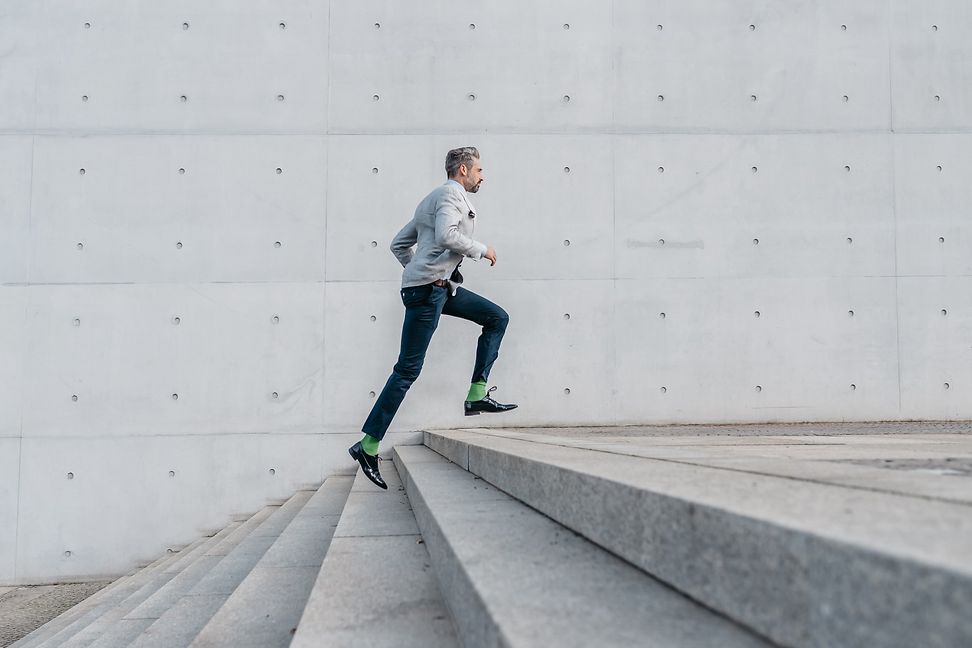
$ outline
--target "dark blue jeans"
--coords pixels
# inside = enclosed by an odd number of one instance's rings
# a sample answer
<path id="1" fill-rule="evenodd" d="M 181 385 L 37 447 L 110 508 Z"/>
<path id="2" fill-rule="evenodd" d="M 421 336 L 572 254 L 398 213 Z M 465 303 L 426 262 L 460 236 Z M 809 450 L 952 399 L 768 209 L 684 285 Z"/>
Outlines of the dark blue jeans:
<path id="1" fill-rule="evenodd" d="M 430 284 L 402 289 L 401 294 L 406 311 L 403 326 L 399 358 L 361 431 L 377 439 L 382 438 L 403 401 L 407 391 L 420 374 L 429 344 L 442 314 L 458 317 L 477 323 L 483 327 L 479 338 L 472 382 L 487 380 L 509 321 L 509 316 L 501 307 L 472 292 L 460 287 L 455 296 L 451 296 L 448 288 Z"/>

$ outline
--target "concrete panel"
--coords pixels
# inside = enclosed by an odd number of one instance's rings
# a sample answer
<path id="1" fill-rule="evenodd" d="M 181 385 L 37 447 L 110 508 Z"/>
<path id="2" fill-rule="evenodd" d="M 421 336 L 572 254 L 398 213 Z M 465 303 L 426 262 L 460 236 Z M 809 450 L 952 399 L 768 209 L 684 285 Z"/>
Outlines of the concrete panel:
<path id="1" fill-rule="evenodd" d="M 925 275 L 972 275 L 972 256 L 968 252 L 972 243 L 972 229 L 969 224 L 968 208 L 972 201 L 972 185 L 967 181 L 972 166 L 972 134 L 944 134 L 896 135 L 894 139 L 895 197 L 895 215 L 897 226 L 897 269 L 900 276 Z"/>
<path id="2" fill-rule="evenodd" d="M 30 227 L 32 160 L 34 153 L 34 138 L 10 135 L 0 137 L 0 168 L 6 170 L 0 182 L 0 229 L 4 234 L 0 241 L 0 285 L 25 283 L 27 279 L 28 259 L 28 248 L 23 244 L 28 238 Z M 4 75 L 0 72 L 0 93 L 4 90 Z M 5 94 L 9 102 L 17 99 Z M 9 59 L 4 67 L 12 66 Z"/>
<path id="3" fill-rule="evenodd" d="M 0 365 L 0 437 L 21 437 L 22 425 L 24 386 L 24 375 L 28 357 L 26 343 L 28 337 L 27 288 L 20 286 L 0 285 L 0 358 L 4 358 Z"/>
<path id="4" fill-rule="evenodd" d="M 0 583 L 13 583 L 16 575 L 15 564 L 19 510 L 20 467 L 21 457 L 21 438 L 0 438 Z"/>
<path id="5" fill-rule="evenodd" d="M 967 3 L 960 0 L 933 0 L 917 3 L 906 0 L 893 0 L 890 4 L 892 37 L 891 64 L 895 131 L 935 131 L 968 129 L 972 124 L 972 89 L 969 85 L 967 62 L 972 55 L 972 43 L 967 36 L 972 29 L 972 10 Z"/>
<path id="6" fill-rule="evenodd" d="M 898 410 L 895 306 L 895 281 L 887 278 L 799 279 L 727 279 L 618 281 L 614 317 L 617 338 L 616 375 L 630 379 L 618 381 L 618 424 L 649 420 L 671 422 L 801 421 L 810 420 L 868 420 Z"/>
<path id="7" fill-rule="evenodd" d="M 832 135 L 619 137 L 615 154 L 616 248 L 617 277 L 836 276 L 888 275 L 894 272 L 894 234 L 892 203 L 891 143 L 886 135 Z"/>
<path id="8" fill-rule="evenodd" d="M 685 1 L 674 3 L 648 3 L 620 0 L 613 4 L 617 75 L 615 125 L 621 131 L 723 130 L 737 132 L 773 130 L 886 130 L 890 124 L 888 19 L 884 0 L 867 0 L 850 4 L 836 0 L 825 0 L 783 5 L 772 0 L 747 0 L 740 2 Z"/>
<path id="9" fill-rule="evenodd" d="M 29 290 L 30 366 L 26 384 L 24 427 L 26 435 L 125 435 L 179 433 L 316 431 L 321 422 L 322 370 L 322 283 L 260 284 L 32 286 Z"/>
<path id="10" fill-rule="evenodd" d="M 569 0 L 553 3 L 527 3 L 503 0 L 486 7 L 466 6 L 442 0 L 423 4 L 421 11 L 391 0 L 362 3 L 331 3 L 331 13 L 329 129 L 338 133 L 365 133 L 480 129 L 486 124 L 505 130 L 558 131 L 569 128 L 609 127 L 612 119 L 613 58 L 611 13 L 605 5 Z"/>
<path id="11" fill-rule="evenodd" d="M 500 261 L 489 276 L 504 279 L 584 279 L 611 278 L 614 270 L 612 255 L 614 198 L 611 136 L 603 135 L 486 135 L 472 134 L 442 136 L 335 136 L 329 137 L 327 255 L 327 281 L 400 280 L 401 267 L 389 250 L 390 239 L 412 218 L 416 204 L 430 191 L 445 181 L 444 158 L 447 150 L 463 145 L 476 145 L 481 152 L 486 180 L 480 192 L 470 197 L 478 212 L 473 237 L 496 248 Z M 465 260 L 463 269 L 479 270 L 473 260 Z"/>
<path id="12" fill-rule="evenodd" d="M 107 0 L 79 6 L 67 0 L 46 3 L 44 14 L 28 24 L 38 45 L 38 67 L 34 109 L 37 128 L 80 128 L 92 130 L 144 129 L 228 131 L 239 130 L 323 130 L 327 116 L 327 91 L 328 5 L 308 0 L 292 0 L 254 5 L 242 13 L 232 0 L 218 0 L 201 7 L 188 0 L 162 4 L 137 5 L 121 8 Z"/>
<path id="13" fill-rule="evenodd" d="M 21 478 L 21 509 L 31 513 L 21 516 L 18 532 L 17 573 L 24 578 L 61 579 L 83 575 L 117 575 L 132 567 L 141 559 L 161 553 L 168 546 L 197 538 L 202 531 L 227 524 L 230 513 L 254 512 L 271 499 L 284 499 L 304 484 L 321 482 L 319 455 L 324 451 L 320 435 L 239 435 L 217 434 L 205 437 L 132 437 L 91 439 L 24 439 Z"/>
<path id="14" fill-rule="evenodd" d="M 951 420 L 972 419 L 972 277 L 901 277 L 898 288 L 899 305 L 901 384 L 901 413 L 904 418 L 919 419 L 946 419 Z"/>
<path id="15" fill-rule="evenodd" d="M 31 278 L 32 282 L 321 281 L 323 277 L 325 186 L 318 180 L 326 174 L 324 139 L 317 137 L 157 137 L 108 136 L 93 138 L 38 137 L 34 157 L 31 245 Z"/>
<path id="16" fill-rule="evenodd" d="M 492 281 L 469 277 L 466 283 L 470 289 L 502 306 L 510 315 L 510 324 L 488 382 L 501 388 L 492 395 L 501 402 L 517 402 L 521 408 L 501 415 L 476 417 L 476 425 L 532 425 L 555 419 L 572 425 L 613 419 L 615 378 L 610 362 L 615 350 L 611 331 L 613 283 L 609 281 Z M 329 303 L 341 303 L 344 309 L 328 308 L 325 316 L 326 416 L 329 425 L 361 426 L 385 382 L 398 358 L 401 324 L 404 312 L 397 284 L 328 284 Z M 476 344 L 481 328 L 472 323 L 443 315 L 430 347 L 422 373 L 410 390 L 393 424 L 393 429 L 418 429 L 469 425 L 462 408 L 475 361 Z M 360 345 L 343 343 L 360 335 L 367 331 Z M 488 267 L 476 267 L 470 275 L 489 272 Z M 377 313 L 375 322 L 370 322 L 371 313 Z"/>

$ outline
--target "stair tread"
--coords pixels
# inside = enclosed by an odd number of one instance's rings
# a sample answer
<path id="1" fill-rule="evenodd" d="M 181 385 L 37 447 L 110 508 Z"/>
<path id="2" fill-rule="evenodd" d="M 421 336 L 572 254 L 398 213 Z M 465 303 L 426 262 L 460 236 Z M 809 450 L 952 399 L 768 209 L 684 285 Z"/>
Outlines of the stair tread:
<path id="1" fill-rule="evenodd" d="M 630 645 L 697 646 L 768 646 L 763 640 L 705 608 L 421 445 L 395 448 L 396 461 L 405 474 L 409 494 L 436 570 L 465 645 L 553 646 Z"/>
<path id="2" fill-rule="evenodd" d="M 348 476 L 336 476 L 328 478 L 302 508 L 222 606 L 213 616 L 191 644 L 193 648 L 230 645 L 236 648 L 258 648 L 285 647 L 289 645 L 328 548 L 353 480 Z"/>
<path id="3" fill-rule="evenodd" d="M 459 645 L 438 585 L 430 568 L 430 559 L 397 471 L 391 462 L 382 462 L 381 472 L 389 487 L 387 491 L 377 489 L 359 470 L 292 643 L 292 648 L 316 648 L 324 642 L 329 646 L 345 646 L 453 648 Z"/>

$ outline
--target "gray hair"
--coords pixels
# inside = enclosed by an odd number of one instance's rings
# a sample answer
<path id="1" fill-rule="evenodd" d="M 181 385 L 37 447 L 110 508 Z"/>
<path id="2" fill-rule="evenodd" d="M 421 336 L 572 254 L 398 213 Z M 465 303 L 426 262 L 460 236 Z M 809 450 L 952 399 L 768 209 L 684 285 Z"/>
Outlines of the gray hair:
<path id="1" fill-rule="evenodd" d="M 478 149 L 474 147 L 463 147 L 451 150 L 447 154 L 445 164 L 445 169 L 449 178 L 453 177 L 458 173 L 460 165 L 466 165 L 468 171 L 470 169 L 474 159 L 478 160 L 480 156 Z"/>

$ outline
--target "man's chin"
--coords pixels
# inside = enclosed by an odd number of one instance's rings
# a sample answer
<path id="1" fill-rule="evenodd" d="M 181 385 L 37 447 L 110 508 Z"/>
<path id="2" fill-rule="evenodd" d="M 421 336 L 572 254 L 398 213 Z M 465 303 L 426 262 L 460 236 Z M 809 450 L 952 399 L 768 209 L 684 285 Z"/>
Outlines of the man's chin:
<path id="1" fill-rule="evenodd" d="M 477 184 L 477 185 L 469 189 L 468 190 L 469 193 L 476 193 L 479 191 L 480 185 Z"/>

